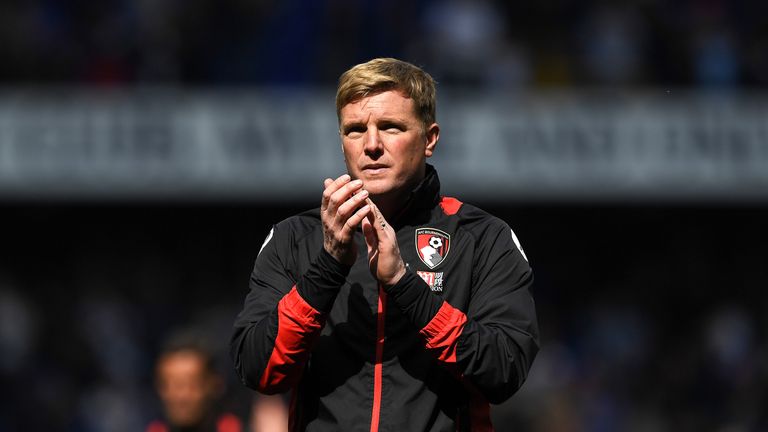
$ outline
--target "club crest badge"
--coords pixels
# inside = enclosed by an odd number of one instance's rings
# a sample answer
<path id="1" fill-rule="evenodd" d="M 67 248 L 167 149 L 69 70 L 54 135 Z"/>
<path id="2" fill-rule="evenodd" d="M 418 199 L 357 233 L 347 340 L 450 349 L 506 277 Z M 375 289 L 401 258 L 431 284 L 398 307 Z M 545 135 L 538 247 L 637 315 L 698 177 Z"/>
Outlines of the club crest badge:
<path id="1" fill-rule="evenodd" d="M 418 228 L 415 232 L 415 239 L 417 252 L 422 262 L 432 269 L 439 265 L 446 257 L 450 249 L 450 235 L 440 230 L 432 228 Z"/>

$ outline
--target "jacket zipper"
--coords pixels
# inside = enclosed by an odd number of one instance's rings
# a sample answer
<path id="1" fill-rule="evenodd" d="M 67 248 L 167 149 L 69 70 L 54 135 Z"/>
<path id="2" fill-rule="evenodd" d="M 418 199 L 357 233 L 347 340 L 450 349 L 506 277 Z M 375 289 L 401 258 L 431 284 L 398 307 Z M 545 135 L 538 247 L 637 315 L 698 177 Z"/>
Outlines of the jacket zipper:
<path id="1" fill-rule="evenodd" d="M 379 286 L 378 300 L 377 321 L 376 348 L 375 354 L 374 377 L 374 383 L 373 406 L 372 411 L 370 432 L 378 432 L 381 406 L 383 365 L 382 365 L 385 334 L 385 317 L 387 297 L 383 287 Z"/>

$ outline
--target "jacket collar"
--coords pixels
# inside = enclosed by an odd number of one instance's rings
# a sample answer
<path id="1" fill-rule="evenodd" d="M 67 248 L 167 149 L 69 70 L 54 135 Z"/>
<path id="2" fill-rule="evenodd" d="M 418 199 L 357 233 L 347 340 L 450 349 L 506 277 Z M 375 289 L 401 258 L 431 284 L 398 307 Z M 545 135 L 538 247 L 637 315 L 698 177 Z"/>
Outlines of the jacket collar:
<path id="1" fill-rule="evenodd" d="M 417 218 L 426 213 L 427 214 L 439 203 L 440 197 L 440 181 L 436 170 L 431 164 L 426 164 L 425 175 L 424 179 L 413 189 L 398 215 L 392 223 L 398 226 L 414 222 L 413 218 Z"/>

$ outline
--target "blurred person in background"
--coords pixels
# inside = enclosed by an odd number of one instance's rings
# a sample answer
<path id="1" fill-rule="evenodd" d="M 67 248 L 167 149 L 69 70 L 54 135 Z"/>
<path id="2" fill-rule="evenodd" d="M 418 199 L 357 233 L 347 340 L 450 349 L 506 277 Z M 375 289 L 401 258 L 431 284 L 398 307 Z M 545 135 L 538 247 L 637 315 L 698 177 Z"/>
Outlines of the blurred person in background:
<path id="1" fill-rule="evenodd" d="M 425 163 L 438 142 L 440 128 L 435 119 L 435 84 L 430 75 L 410 63 L 383 57 L 353 67 L 340 77 L 336 101 L 341 140 L 348 174 L 326 179 L 320 207 L 276 224 L 261 247 L 251 278 L 251 290 L 236 323 L 230 347 L 236 370 L 246 385 L 265 394 L 292 391 L 290 430 L 492 430 L 489 404 L 505 401 L 522 386 L 538 349 L 538 325 L 531 292 L 532 271 L 514 233 L 505 222 L 457 199 L 440 195 L 440 183 L 435 168 Z"/>
<path id="2" fill-rule="evenodd" d="M 176 431 L 215 432 L 240 432 L 244 430 L 240 419 L 232 413 L 224 412 L 218 404 L 225 390 L 225 381 L 214 365 L 214 357 L 211 350 L 202 343 L 191 338 L 179 337 L 170 341 L 159 356 L 156 365 L 156 389 L 162 404 L 165 419 L 151 422 L 145 432 L 172 432 Z"/>
<path id="3" fill-rule="evenodd" d="M 280 395 L 268 395 L 256 394 L 251 407 L 249 428 L 250 432 L 284 432 L 288 430 L 288 410 L 284 398 Z"/>

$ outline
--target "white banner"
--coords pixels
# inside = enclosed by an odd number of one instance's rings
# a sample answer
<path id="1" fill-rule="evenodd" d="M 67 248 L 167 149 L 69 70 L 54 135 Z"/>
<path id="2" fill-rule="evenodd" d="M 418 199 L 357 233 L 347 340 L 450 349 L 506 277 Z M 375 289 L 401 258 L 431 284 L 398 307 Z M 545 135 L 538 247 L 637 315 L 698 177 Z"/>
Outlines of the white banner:
<path id="1" fill-rule="evenodd" d="M 55 199 L 199 199 L 292 200 L 313 198 L 321 191 L 322 178 L 339 175 L 344 169 L 336 123 L 333 92 L 286 89 L 218 91 L 139 90 L 108 93 L 61 91 L 34 92 L 10 91 L 0 92 L 0 197 Z M 439 170 L 445 193 L 486 200 L 618 200 L 651 199 L 764 200 L 768 198 L 768 96 L 706 95 L 679 92 L 518 94 L 509 96 L 442 92 L 439 99 L 438 120 L 442 127 L 440 142 L 432 162 Z"/>

